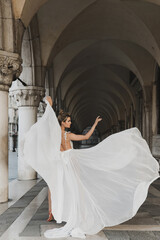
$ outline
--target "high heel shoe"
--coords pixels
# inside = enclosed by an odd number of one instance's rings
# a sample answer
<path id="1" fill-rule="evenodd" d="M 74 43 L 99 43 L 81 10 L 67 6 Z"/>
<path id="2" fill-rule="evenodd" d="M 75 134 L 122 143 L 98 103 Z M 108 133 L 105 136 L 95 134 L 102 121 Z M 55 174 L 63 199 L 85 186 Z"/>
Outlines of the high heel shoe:
<path id="1" fill-rule="evenodd" d="M 51 211 L 49 211 L 49 216 L 47 220 L 49 222 L 53 220 L 54 220 L 54 218 Z"/>

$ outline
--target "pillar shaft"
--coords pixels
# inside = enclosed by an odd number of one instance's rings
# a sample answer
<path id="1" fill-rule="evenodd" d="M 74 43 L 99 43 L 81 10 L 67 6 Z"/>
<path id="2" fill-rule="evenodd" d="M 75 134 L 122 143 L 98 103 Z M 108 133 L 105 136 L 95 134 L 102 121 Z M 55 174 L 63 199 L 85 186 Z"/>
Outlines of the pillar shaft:
<path id="1" fill-rule="evenodd" d="M 17 127 L 17 109 L 16 105 L 13 101 L 9 95 L 8 115 L 9 113 L 9 150 L 15 152 L 15 148 L 17 147 L 17 130 L 18 132 Z"/>
<path id="2" fill-rule="evenodd" d="M 158 94 L 159 88 L 160 86 L 158 80 L 156 83 L 155 81 L 153 85 L 152 100 L 152 152 L 153 156 L 159 160 L 160 162 L 160 141 L 159 126 L 160 122 L 159 124 L 159 93 Z"/>
<path id="3" fill-rule="evenodd" d="M 157 92 L 156 85 L 154 82 L 152 92 L 152 134 L 155 135 L 157 134 Z"/>
<path id="4" fill-rule="evenodd" d="M 151 115 L 151 107 L 150 103 L 147 104 L 146 102 L 144 106 L 145 112 L 145 120 L 144 125 L 145 123 L 145 138 L 149 146 L 151 147 L 151 126 L 152 122 Z"/>
<path id="5" fill-rule="evenodd" d="M 7 201 L 8 197 L 8 92 L 2 91 L 0 91 L 0 132 L 0 202 L 4 202 Z"/>
<path id="6" fill-rule="evenodd" d="M 12 96 L 17 103 L 19 114 L 18 127 L 19 125 L 18 138 L 18 179 L 21 180 L 27 180 L 36 179 L 37 177 L 37 173 L 24 161 L 22 152 L 21 147 L 21 141 L 24 137 L 27 132 L 30 128 L 37 120 L 37 109 L 39 105 L 40 101 L 44 96 L 45 91 L 44 88 L 35 86 L 28 86 L 24 87 L 20 86 L 15 89 L 10 91 L 10 96 Z"/>
<path id="7" fill-rule="evenodd" d="M 37 120 L 37 107 L 31 107 L 27 106 L 25 107 L 19 107 L 19 130 L 18 145 L 19 147 L 21 142 L 25 134 L 30 128 Z M 21 149 L 20 146 L 18 149 L 18 179 L 21 180 L 31 179 L 35 179 L 37 178 L 37 174 L 30 166 L 26 164 L 23 160 Z"/>
<path id="8" fill-rule="evenodd" d="M 13 78 L 18 77 L 22 69 L 21 65 L 22 61 L 19 56 L 18 54 L 8 52 L 0 50 L 0 203 L 8 201 L 8 92 L 9 88 L 11 85 Z"/>

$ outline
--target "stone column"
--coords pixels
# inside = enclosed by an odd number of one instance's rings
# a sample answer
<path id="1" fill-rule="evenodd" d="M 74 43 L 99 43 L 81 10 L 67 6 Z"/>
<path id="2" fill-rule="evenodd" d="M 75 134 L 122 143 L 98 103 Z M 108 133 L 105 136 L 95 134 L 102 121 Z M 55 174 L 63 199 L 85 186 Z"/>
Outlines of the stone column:
<path id="1" fill-rule="evenodd" d="M 125 121 L 125 129 L 127 129 L 127 110 L 125 108 L 125 117 L 124 115 Z"/>
<path id="2" fill-rule="evenodd" d="M 20 86 L 20 87 L 15 89 L 15 90 L 10 91 L 10 93 L 15 99 L 16 100 L 19 111 L 19 117 L 18 124 L 19 128 L 18 137 L 18 179 L 21 180 L 25 180 L 36 179 L 37 177 L 37 173 L 23 160 L 22 153 L 20 146 L 21 141 L 26 133 L 30 128 L 37 120 L 37 109 L 39 105 L 40 101 L 44 96 L 45 91 L 44 88 L 35 86 L 30 86 L 24 87 Z"/>
<path id="3" fill-rule="evenodd" d="M 130 112 L 130 127 L 133 127 L 133 105 L 131 103 Z"/>
<path id="4" fill-rule="evenodd" d="M 152 134 L 155 135 L 157 134 L 157 93 L 156 82 L 153 83 L 152 94 Z"/>
<path id="5" fill-rule="evenodd" d="M 160 135 L 158 131 L 159 126 L 158 125 L 160 124 L 158 120 L 159 120 L 159 110 L 160 112 L 159 105 L 159 86 L 159 82 L 158 81 L 153 83 L 152 98 L 152 152 L 153 156 L 159 160 L 160 163 Z"/>
<path id="6" fill-rule="evenodd" d="M 143 120 L 143 100 L 140 96 L 139 103 L 139 122 L 137 126 L 138 126 L 141 132 L 142 132 Z"/>
<path id="7" fill-rule="evenodd" d="M 151 115 L 151 105 L 150 103 L 146 103 L 144 104 L 145 114 L 145 138 L 151 148 L 151 126 L 152 122 Z"/>
<path id="8" fill-rule="evenodd" d="M 0 50 L 0 203 L 8 201 L 8 91 L 13 79 L 19 76 L 22 70 L 21 64 L 22 62 L 18 54 L 8 52 Z"/>
<path id="9" fill-rule="evenodd" d="M 58 92 L 58 99 L 57 97 L 58 103 L 58 112 L 62 107 L 61 94 L 61 89 L 59 85 Z"/>
<path id="10" fill-rule="evenodd" d="M 13 102 L 13 98 L 9 95 L 9 106 L 8 110 L 9 118 L 8 117 L 9 123 L 9 150 L 15 152 L 16 145 L 16 141 L 17 135 L 16 136 L 17 130 L 17 117 L 16 115 L 17 107 L 14 101 Z"/>

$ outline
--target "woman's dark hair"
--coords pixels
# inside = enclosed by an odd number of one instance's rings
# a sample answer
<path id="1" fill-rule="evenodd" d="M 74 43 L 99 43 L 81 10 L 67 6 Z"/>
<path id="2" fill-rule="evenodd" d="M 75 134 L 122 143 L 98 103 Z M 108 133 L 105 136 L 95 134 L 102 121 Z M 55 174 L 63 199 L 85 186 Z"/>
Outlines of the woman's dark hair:
<path id="1" fill-rule="evenodd" d="M 65 113 L 61 108 L 58 115 L 58 119 L 60 126 L 63 120 L 64 123 L 66 121 L 68 117 L 72 117 L 71 116 L 69 113 Z"/>

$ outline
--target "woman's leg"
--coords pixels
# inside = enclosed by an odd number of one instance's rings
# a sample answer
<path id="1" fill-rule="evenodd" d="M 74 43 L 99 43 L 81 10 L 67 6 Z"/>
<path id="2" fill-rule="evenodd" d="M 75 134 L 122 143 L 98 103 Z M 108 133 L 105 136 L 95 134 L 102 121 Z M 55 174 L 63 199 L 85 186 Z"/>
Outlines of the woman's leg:
<path id="1" fill-rule="evenodd" d="M 51 210 L 51 194 L 49 188 L 48 189 L 48 204 L 49 208 L 48 206 L 49 212 L 50 214 Z"/>
<path id="2" fill-rule="evenodd" d="M 49 188 L 48 189 L 48 206 L 49 212 L 49 216 L 47 220 L 48 221 L 50 221 L 54 219 L 54 218 L 51 211 L 52 211 L 51 204 L 51 194 Z"/>

